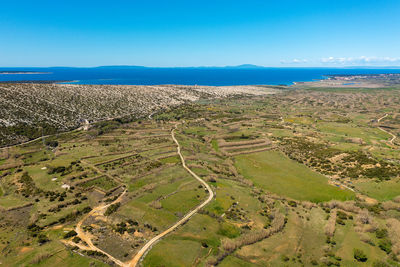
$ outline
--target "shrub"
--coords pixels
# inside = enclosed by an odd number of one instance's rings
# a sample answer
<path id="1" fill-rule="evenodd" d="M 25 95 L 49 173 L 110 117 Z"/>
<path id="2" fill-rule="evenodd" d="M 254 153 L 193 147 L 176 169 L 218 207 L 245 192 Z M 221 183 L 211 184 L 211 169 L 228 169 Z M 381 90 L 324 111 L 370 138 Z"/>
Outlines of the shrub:
<path id="1" fill-rule="evenodd" d="M 372 222 L 372 218 L 369 214 L 367 210 L 363 209 L 365 210 L 363 210 L 359 213 L 357 217 L 358 221 L 362 224 L 370 224 Z"/>
<path id="2" fill-rule="evenodd" d="M 44 254 L 40 254 L 34 257 L 30 263 L 33 264 L 38 264 L 44 260 L 52 256 L 51 254 L 45 253 Z"/>
<path id="3" fill-rule="evenodd" d="M 387 229 L 377 229 L 375 235 L 376 233 L 376 237 L 380 239 L 384 238 L 388 236 L 388 232 Z"/>
<path id="4" fill-rule="evenodd" d="M 385 239 L 380 240 L 379 243 L 379 248 L 380 248 L 388 254 L 390 254 L 392 245 L 391 241 L 385 238 Z"/>
<path id="5" fill-rule="evenodd" d="M 87 214 L 85 213 L 89 213 L 92 209 L 92 208 L 88 206 L 82 209 L 82 213 Z"/>
<path id="6" fill-rule="evenodd" d="M 77 233 L 73 230 L 70 231 L 64 235 L 65 240 L 66 239 L 77 235 Z"/>
<path id="7" fill-rule="evenodd" d="M 46 141 L 45 145 L 46 143 L 46 147 L 47 146 L 55 148 L 56 147 L 59 145 L 58 141 Z"/>
<path id="8" fill-rule="evenodd" d="M 39 234 L 38 239 L 38 243 L 41 245 L 49 241 L 50 241 L 46 235 L 44 234 Z"/>
<path id="9" fill-rule="evenodd" d="M 228 223 L 222 223 L 217 233 L 224 236 L 231 238 L 234 238 L 240 235 L 240 230 L 235 226 Z"/>
<path id="10" fill-rule="evenodd" d="M 285 262 L 289 261 L 289 257 L 285 255 L 282 255 L 281 257 L 282 261 L 286 261 Z"/>
<path id="11" fill-rule="evenodd" d="M 354 249 L 353 252 L 354 259 L 355 259 L 360 262 L 366 262 L 368 258 L 367 257 L 367 256 L 362 250 L 358 249 Z"/>
<path id="12" fill-rule="evenodd" d="M 113 204 L 108 207 L 104 214 L 106 216 L 108 216 L 117 211 L 121 204 L 119 203 L 120 202 Z"/>
<path id="13" fill-rule="evenodd" d="M 49 166 L 48 169 L 48 174 L 62 173 L 66 171 L 66 167 L 62 166 L 54 167 Z"/>
<path id="14" fill-rule="evenodd" d="M 336 221 L 336 223 L 341 225 L 345 225 L 345 223 L 341 218 L 337 218 Z"/>
<path id="15" fill-rule="evenodd" d="M 297 207 L 297 203 L 295 201 L 291 200 L 289 202 L 288 200 L 288 205 L 292 207 Z"/>
<path id="16" fill-rule="evenodd" d="M 30 224 L 27 227 L 29 234 L 34 237 L 38 236 L 43 228 L 39 226 L 34 223 Z"/>
<path id="17" fill-rule="evenodd" d="M 338 210 L 337 215 L 341 220 L 347 220 L 348 216 L 347 218 L 347 214 L 341 211 L 339 211 Z"/>
<path id="18" fill-rule="evenodd" d="M 383 261 L 377 260 L 379 261 L 375 261 L 372 266 L 375 267 L 389 267 L 391 266 L 387 264 Z"/>

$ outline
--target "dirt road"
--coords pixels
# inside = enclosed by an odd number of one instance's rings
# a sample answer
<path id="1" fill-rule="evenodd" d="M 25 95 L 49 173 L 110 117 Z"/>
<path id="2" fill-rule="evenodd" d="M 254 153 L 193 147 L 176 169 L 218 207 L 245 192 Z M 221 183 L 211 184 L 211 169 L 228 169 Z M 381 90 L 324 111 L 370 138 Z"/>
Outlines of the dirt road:
<path id="1" fill-rule="evenodd" d="M 104 210 L 111 205 L 120 202 L 122 198 L 126 193 L 126 189 L 116 200 L 108 204 L 96 207 L 82 218 L 82 220 L 80 220 L 75 228 L 75 232 L 76 232 L 78 237 L 80 237 L 83 241 L 87 243 L 87 245 L 91 250 L 98 251 L 104 254 L 115 263 L 120 266 L 127 266 L 126 264 L 119 260 L 115 258 L 111 255 L 95 246 L 91 240 L 91 237 L 84 231 L 83 231 L 81 227 L 84 221 L 91 216 L 95 216 L 97 214 L 102 214 L 103 209 Z"/>
<path id="2" fill-rule="evenodd" d="M 128 267 L 135 267 L 139 263 L 141 259 L 152 246 L 165 236 L 187 221 L 202 208 L 210 202 L 211 202 L 214 196 L 214 193 L 209 185 L 191 170 L 187 166 L 184 158 L 181 152 L 181 148 L 179 143 L 175 137 L 175 131 L 177 128 L 178 124 L 176 124 L 174 129 L 171 132 L 172 139 L 176 143 L 177 147 L 177 151 L 180 157 L 182 164 L 183 168 L 185 169 L 196 179 L 208 190 L 209 195 L 207 199 L 193 210 L 187 214 L 181 219 L 172 226 L 152 239 L 146 243 L 136 255 L 129 263 Z"/>
<path id="3" fill-rule="evenodd" d="M 378 126 L 379 129 L 384 132 L 392 136 L 393 137 L 389 140 L 389 144 L 390 142 L 393 146 L 395 144 L 393 143 L 394 141 L 397 137 L 397 136 L 386 130 L 381 127 Z M 377 122 L 381 122 L 380 121 L 388 116 L 388 114 L 385 114 L 385 115 L 377 120 Z"/>
<path id="4" fill-rule="evenodd" d="M 92 242 L 90 234 L 86 233 L 82 228 L 82 225 L 85 220 L 91 216 L 102 215 L 104 210 L 111 205 L 120 202 L 122 198 L 126 193 L 126 189 L 114 202 L 104 205 L 101 205 L 95 208 L 87 214 L 80 220 L 75 228 L 78 237 L 80 237 L 83 241 L 87 243 L 87 247 L 82 245 L 82 250 L 87 248 L 96 251 L 98 251 L 104 254 L 117 265 L 124 267 L 135 267 L 140 261 L 143 256 L 147 253 L 150 248 L 162 238 L 168 234 L 173 231 L 178 227 L 186 222 L 195 214 L 202 208 L 210 202 L 211 202 L 214 196 L 214 193 L 209 185 L 191 170 L 187 166 L 184 158 L 181 152 L 181 147 L 179 143 L 175 137 L 175 131 L 179 124 L 176 124 L 174 129 L 171 132 L 171 136 L 173 140 L 177 146 L 177 152 L 180 157 L 183 168 L 186 170 L 197 180 L 205 187 L 209 194 L 208 198 L 204 201 L 201 204 L 191 211 L 169 228 L 153 238 L 144 245 L 135 256 L 131 261 L 125 263 L 117 259 L 111 255 L 97 247 Z"/>

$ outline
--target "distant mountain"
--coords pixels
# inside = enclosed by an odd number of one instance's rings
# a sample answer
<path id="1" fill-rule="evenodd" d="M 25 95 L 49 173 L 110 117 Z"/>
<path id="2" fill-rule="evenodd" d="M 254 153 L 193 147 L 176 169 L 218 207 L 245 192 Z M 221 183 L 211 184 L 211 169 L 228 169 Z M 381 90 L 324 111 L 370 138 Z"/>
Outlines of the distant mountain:
<path id="1" fill-rule="evenodd" d="M 186 68 L 190 69 L 197 68 L 219 68 L 238 69 L 251 69 L 264 68 L 266 67 L 249 64 L 241 64 L 243 65 L 231 66 L 202 66 L 194 67 L 196 66 L 190 67 L 164 67 L 167 68 Z M 129 69 L 148 68 L 164 68 L 162 67 L 148 67 L 144 66 L 128 65 L 112 65 L 108 66 L 101 66 L 95 67 L 93 68 L 112 69 Z"/>
<path id="2" fill-rule="evenodd" d="M 111 65 L 109 66 L 102 66 L 94 67 L 94 68 L 111 69 L 132 69 L 145 68 L 149 68 L 144 66 L 128 65 Z"/>
<path id="3" fill-rule="evenodd" d="M 241 64 L 243 65 L 233 66 L 227 66 L 223 68 L 226 68 L 242 69 L 255 69 L 264 68 L 266 67 L 250 64 Z"/>

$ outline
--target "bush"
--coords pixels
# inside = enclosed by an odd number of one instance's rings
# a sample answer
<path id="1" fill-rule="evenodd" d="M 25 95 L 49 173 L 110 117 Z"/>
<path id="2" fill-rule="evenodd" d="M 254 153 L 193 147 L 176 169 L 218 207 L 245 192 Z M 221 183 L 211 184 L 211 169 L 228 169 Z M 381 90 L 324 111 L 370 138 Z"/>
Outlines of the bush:
<path id="1" fill-rule="evenodd" d="M 391 254 L 390 253 L 392 249 L 392 245 L 391 241 L 385 238 L 385 239 L 380 240 L 379 243 L 379 248 L 386 252 L 387 254 Z"/>
<path id="2" fill-rule="evenodd" d="M 380 239 L 384 238 L 388 236 L 388 232 L 387 229 L 377 229 L 375 235 L 376 233 L 376 237 Z"/>
<path id="3" fill-rule="evenodd" d="M 378 260 L 379 261 L 375 261 L 372 266 L 375 267 L 389 267 L 391 266 L 382 261 Z"/>
<path id="4" fill-rule="evenodd" d="M 82 211 L 83 215 L 84 214 L 88 213 L 93 209 L 88 206 L 82 209 Z"/>
<path id="5" fill-rule="evenodd" d="M 336 221 L 336 223 L 341 225 L 345 225 L 345 223 L 341 218 L 337 218 Z"/>
<path id="6" fill-rule="evenodd" d="M 29 234 L 34 237 L 38 236 L 43 228 L 39 226 L 34 223 L 30 224 L 27 227 Z"/>
<path id="7" fill-rule="evenodd" d="M 73 230 L 70 231 L 64 235 L 65 240 L 66 239 L 77 235 L 77 233 Z"/>
<path id="8" fill-rule="evenodd" d="M 45 145 L 46 143 L 46 147 L 47 146 L 55 148 L 56 147 L 59 145 L 58 141 L 46 141 Z"/>
<path id="9" fill-rule="evenodd" d="M 367 257 L 366 255 L 362 250 L 358 249 L 354 249 L 353 252 L 354 259 L 355 259 L 360 262 L 366 262 L 368 258 Z"/>
<path id="10" fill-rule="evenodd" d="M 107 209 L 104 214 L 106 216 L 108 216 L 117 211 L 121 204 L 120 203 L 116 203 L 111 205 L 107 208 Z"/>
<path id="11" fill-rule="evenodd" d="M 235 226 L 225 222 L 221 224 L 219 229 L 217 233 L 221 235 L 225 236 L 229 238 L 234 238 L 240 235 L 240 230 Z"/>
<path id="12" fill-rule="evenodd" d="M 51 254 L 45 253 L 44 254 L 40 254 L 34 257 L 32 261 L 29 263 L 34 264 L 38 264 L 44 260 L 52 256 Z"/>
<path id="13" fill-rule="evenodd" d="M 291 200 L 289 202 L 288 200 L 288 205 L 292 207 L 297 207 L 297 203 L 295 201 Z"/>
<path id="14" fill-rule="evenodd" d="M 66 171 L 66 167 L 62 166 L 55 167 L 49 166 L 48 165 L 48 169 L 47 173 L 49 174 L 62 173 Z"/>
<path id="15" fill-rule="evenodd" d="M 44 234 L 40 234 L 38 237 L 38 243 L 41 245 L 49 241 L 50 241 L 46 235 Z"/>

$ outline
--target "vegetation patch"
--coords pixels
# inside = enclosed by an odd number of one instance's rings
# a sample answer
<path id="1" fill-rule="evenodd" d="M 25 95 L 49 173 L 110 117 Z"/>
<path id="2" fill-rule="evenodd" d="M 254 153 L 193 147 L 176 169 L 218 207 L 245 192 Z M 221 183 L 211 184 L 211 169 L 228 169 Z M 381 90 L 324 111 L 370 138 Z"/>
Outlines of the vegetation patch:
<path id="1" fill-rule="evenodd" d="M 271 192 L 300 200 L 309 200 L 315 202 L 329 201 L 331 199 L 346 200 L 354 198 L 354 194 L 349 191 L 337 188 L 328 184 L 327 178 L 319 174 L 314 172 L 302 165 L 285 157 L 282 153 L 275 151 L 264 151 L 266 152 L 236 156 L 236 165 L 240 173 L 246 178 L 251 180 L 259 186 Z"/>
<path id="2" fill-rule="evenodd" d="M 107 191 L 117 186 L 118 185 L 115 181 L 111 179 L 106 176 L 103 176 L 96 179 L 81 183 L 78 185 L 84 188 L 88 188 L 94 186 L 95 186 L 106 191 Z"/>

